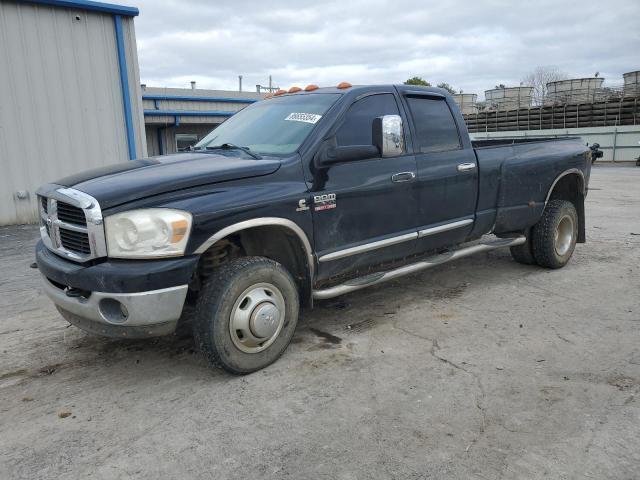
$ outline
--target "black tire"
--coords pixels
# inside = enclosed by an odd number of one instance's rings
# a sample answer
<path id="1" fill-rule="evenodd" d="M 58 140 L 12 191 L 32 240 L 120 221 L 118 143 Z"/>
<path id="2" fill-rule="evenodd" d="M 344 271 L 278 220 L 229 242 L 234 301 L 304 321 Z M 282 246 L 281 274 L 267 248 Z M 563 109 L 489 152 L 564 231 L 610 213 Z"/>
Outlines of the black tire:
<path id="1" fill-rule="evenodd" d="M 564 200 L 551 200 L 547 204 L 541 218 L 532 230 L 532 251 L 537 264 L 543 267 L 555 269 L 560 268 L 567 264 L 574 251 L 578 234 L 578 217 L 575 207 L 571 202 Z M 566 239 L 562 241 L 556 238 L 557 233 L 559 239 Z"/>
<path id="2" fill-rule="evenodd" d="M 531 234 L 532 234 L 531 229 L 527 229 L 525 233 L 526 238 L 526 242 L 524 244 L 510 247 L 510 252 L 514 260 L 522 264 L 528 265 L 532 265 L 536 264 L 532 249 Z"/>
<path id="3" fill-rule="evenodd" d="M 299 306 L 299 297 L 296 284 L 289 272 L 279 263 L 263 257 L 243 257 L 222 265 L 205 282 L 198 297 L 194 319 L 194 335 L 196 344 L 202 352 L 211 366 L 224 369 L 232 374 L 247 374 L 266 367 L 279 358 L 289 344 L 298 322 Z M 263 285 L 270 285 L 277 294 L 284 311 L 284 319 L 280 322 L 279 333 L 272 334 L 272 343 L 249 347 L 243 345 L 237 346 L 242 337 L 239 329 L 234 336 L 231 330 L 231 314 L 242 307 L 235 305 L 247 291 Z M 240 347 L 257 349 L 249 353 L 242 351 Z M 262 305 L 269 302 L 264 302 L 257 305 Z M 273 323 L 270 316 L 269 321 Z"/>

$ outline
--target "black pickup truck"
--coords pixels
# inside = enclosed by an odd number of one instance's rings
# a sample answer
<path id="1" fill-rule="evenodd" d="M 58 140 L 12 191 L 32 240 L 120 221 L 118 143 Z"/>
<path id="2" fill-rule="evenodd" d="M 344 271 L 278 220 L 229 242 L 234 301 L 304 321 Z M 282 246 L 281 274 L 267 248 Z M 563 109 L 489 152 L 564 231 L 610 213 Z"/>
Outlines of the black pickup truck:
<path id="1" fill-rule="evenodd" d="M 196 341 L 212 365 L 237 373 L 253 372 L 275 361 L 288 346 L 297 324 L 300 307 L 418 271 L 477 252 L 509 246 L 516 261 L 556 269 L 568 263 L 577 242 L 585 242 L 584 206 L 593 152 L 576 139 L 471 142 L 462 117 L 451 96 L 442 90 L 404 85 L 354 86 L 344 83 L 332 88 L 310 87 L 283 92 L 245 108 L 206 136 L 191 152 L 137 160 L 71 176 L 38 189 L 42 239 L 36 246 L 36 258 L 46 292 L 67 321 L 94 334 L 135 338 L 174 333 L 179 320 L 190 317 Z"/>

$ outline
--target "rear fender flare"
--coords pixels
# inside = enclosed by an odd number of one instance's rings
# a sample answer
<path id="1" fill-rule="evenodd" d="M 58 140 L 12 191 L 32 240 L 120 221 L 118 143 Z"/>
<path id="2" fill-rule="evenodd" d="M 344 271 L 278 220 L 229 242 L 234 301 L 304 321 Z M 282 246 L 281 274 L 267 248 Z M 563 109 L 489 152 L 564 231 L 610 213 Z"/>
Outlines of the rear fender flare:
<path id="1" fill-rule="evenodd" d="M 574 169 L 569 169 L 563 172 L 555 178 L 554 182 L 551 185 L 546 196 L 545 203 L 545 207 L 548 202 L 552 194 L 555 187 L 562 178 L 568 175 L 574 174 L 578 175 L 580 179 L 581 191 L 580 193 L 585 197 L 585 181 L 583 172 L 579 169 L 573 168 Z"/>
<path id="2" fill-rule="evenodd" d="M 585 212 L 584 203 L 586 195 L 586 184 L 583 172 L 576 168 L 572 168 L 565 171 L 556 177 L 548 191 L 545 201 L 545 208 L 549 201 L 557 184 L 565 177 L 569 175 L 577 175 L 579 179 L 580 190 L 576 200 L 576 207 L 579 223 L 577 243 L 584 243 L 586 239 Z"/>

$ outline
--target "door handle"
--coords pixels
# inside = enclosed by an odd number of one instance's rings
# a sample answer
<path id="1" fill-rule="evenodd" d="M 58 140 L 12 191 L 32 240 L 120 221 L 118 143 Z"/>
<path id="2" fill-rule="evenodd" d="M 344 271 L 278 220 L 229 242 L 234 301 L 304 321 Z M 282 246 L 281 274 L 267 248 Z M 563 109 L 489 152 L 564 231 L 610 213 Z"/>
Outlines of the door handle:
<path id="1" fill-rule="evenodd" d="M 474 170 L 476 168 L 476 164 L 474 163 L 462 163 L 457 166 L 457 170 L 460 172 L 465 172 Z"/>
<path id="2" fill-rule="evenodd" d="M 392 182 L 398 183 L 411 181 L 412 180 L 416 178 L 416 176 L 415 172 L 401 172 L 394 174 L 391 178 Z"/>

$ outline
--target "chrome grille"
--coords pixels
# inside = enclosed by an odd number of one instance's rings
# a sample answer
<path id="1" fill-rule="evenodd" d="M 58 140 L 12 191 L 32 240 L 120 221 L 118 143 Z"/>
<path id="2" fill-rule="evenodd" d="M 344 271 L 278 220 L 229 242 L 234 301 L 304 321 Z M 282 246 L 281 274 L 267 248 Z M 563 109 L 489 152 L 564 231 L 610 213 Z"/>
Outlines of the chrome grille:
<path id="1" fill-rule="evenodd" d="M 59 220 L 63 222 L 77 225 L 86 226 L 86 218 L 83 210 L 67 203 L 62 202 L 58 200 L 57 207 L 57 216 Z"/>
<path id="2" fill-rule="evenodd" d="M 63 247 L 68 250 L 78 252 L 84 254 L 91 254 L 91 250 L 87 233 L 63 229 L 65 228 L 60 228 L 59 232 L 60 236 L 60 240 Z"/>
<path id="3" fill-rule="evenodd" d="M 48 249 L 60 255 L 75 261 L 82 262 L 107 255 L 102 215 L 98 202 L 92 197 L 80 191 L 55 185 L 46 185 L 38 189 L 41 225 L 40 231 L 43 242 Z"/>

